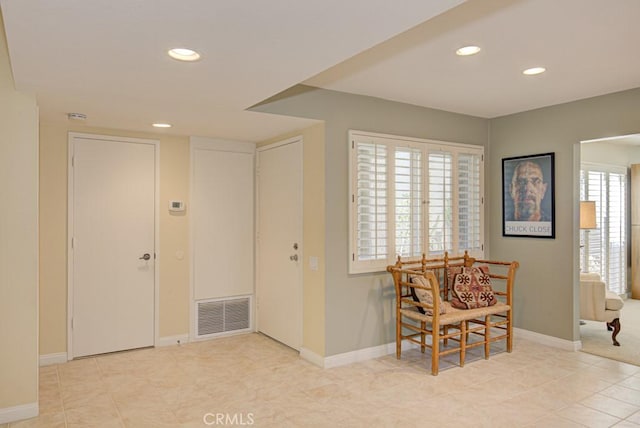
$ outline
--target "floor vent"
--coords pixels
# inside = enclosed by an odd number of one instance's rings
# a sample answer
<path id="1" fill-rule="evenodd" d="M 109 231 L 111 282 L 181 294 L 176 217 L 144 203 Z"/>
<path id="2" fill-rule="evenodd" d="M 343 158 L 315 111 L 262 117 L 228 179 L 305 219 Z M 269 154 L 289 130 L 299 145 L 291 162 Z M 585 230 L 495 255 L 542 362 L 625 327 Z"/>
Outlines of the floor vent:
<path id="1" fill-rule="evenodd" d="M 204 301 L 197 302 L 197 310 L 196 337 L 216 335 L 230 332 L 249 331 L 251 325 L 250 320 L 251 296 L 246 297 Z"/>

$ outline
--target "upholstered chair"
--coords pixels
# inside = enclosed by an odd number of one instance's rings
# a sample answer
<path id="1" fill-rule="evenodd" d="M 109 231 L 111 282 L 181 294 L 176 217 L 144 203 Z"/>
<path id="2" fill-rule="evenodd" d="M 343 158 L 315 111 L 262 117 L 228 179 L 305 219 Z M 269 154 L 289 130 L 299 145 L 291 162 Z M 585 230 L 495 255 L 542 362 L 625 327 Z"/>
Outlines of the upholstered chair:
<path id="1" fill-rule="evenodd" d="M 616 339 L 621 327 L 619 318 L 624 302 L 620 296 L 615 293 L 608 290 L 606 285 L 597 273 L 580 273 L 580 319 L 605 322 L 608 330 L 612 332 L 612 340 L 614 346 L 621 346 Z"/>

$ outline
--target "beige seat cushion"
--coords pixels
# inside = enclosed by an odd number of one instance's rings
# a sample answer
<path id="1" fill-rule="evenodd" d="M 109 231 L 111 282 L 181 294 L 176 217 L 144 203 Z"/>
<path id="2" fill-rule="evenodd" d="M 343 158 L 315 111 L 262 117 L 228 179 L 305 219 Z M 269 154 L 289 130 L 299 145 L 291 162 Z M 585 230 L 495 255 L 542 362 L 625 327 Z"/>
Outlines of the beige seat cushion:
<path id="1" fill-rule="evenodd" d="M 586 273 L 581 271 L 580 276 L 580 280 L 583 281 L 600 281 L 601 279 L 599 274 L 595 272 L 590 272 Z"/>
<path id="2" fill-rule="evenodd" d="M 613 292 L 607 290 L 606 295 L 606 299 L 605 297 L 606 302 L 605 304 L 606 310 L 620 310 L 624 306 L 624 302 L 620 296 Z"/>
<path id="3" fill-rule="evenodd" d="M 472 309 L 459 309 L 452 307 L 448 301 L 444 301 L 446 308 L 445 314 L 439 316 L 439 325 L 448 325 L 460 322 L 460 321 L 481 318 L 487 315 L 491 315 L 505 313 L 510 310 L 510 306 L 502 302 L 498 301 L 495 305 L 491 306 Z M 419 313 L 414 307 L 400 309 L 400 312 L 407 317 L 417 320 L 431 323 L 433 320 L 433 316 Z"/>

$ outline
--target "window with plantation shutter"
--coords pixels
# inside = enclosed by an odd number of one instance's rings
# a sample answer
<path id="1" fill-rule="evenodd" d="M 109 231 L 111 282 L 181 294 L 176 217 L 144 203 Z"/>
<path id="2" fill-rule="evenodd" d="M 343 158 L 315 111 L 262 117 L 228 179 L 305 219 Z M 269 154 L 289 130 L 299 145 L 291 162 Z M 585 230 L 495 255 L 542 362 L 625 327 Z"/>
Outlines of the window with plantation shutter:
<path id="1" fill-rule="evenodd" d="M 596 201 L 596 229 L 581 231 L 581 250 L 580 263 L 581 271 L 597 272 L 607 284 L 609 290 L 621 294 L 626 292 L 626 194 L 627 168 L 586 163 L 582 163 L 581 167 L 580 180 L 580 200 Z"/>
<path id="2" fill-rule="evenodd" d="M 350 243 L 349 273 L 358 273 L 382 271 L 399 256 L 405 257 L 434 256 L 447 251 L 453 254 L 460 254 L 468 249 L 472 255 L 483 256 L 483 246 L 483 147 L 371 133 L 360 131 L 350 131 L 349 140 L 351 148 L 350 161 L 350 219 L 349 223 Z"/>

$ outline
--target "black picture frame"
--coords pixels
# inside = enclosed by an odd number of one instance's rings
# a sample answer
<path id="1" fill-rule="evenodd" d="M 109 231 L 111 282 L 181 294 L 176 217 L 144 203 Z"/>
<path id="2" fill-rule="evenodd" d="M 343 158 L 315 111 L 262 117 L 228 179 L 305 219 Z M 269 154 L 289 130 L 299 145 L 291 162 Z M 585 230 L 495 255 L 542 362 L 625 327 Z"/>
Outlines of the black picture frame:
<path id="1" fill-rule="evenodd" d="M 554 175 L 555 153 L 545 153 L 532 155 L 504 158 L 502 160 L 502 188 L 503 210 L 502 214 L 503 236 L 508 237 L 527 237 L 555 239 L 555 180 Z"/>

